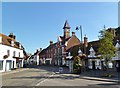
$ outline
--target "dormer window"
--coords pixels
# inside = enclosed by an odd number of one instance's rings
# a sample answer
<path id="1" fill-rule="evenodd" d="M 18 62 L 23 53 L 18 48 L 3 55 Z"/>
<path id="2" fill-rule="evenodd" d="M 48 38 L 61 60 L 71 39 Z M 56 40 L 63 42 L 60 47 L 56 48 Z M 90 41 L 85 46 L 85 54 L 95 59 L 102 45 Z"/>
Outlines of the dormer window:
<path id="1" fill-rule="evenodd" d="M 12 39 L 11 44 L 11 46 L 14 46 L 14 41 Z"/>
<path id="2" fill-rule="evenodd" d="M 19 42 L 19 47 L 21 50 L 21 44 Z"/>

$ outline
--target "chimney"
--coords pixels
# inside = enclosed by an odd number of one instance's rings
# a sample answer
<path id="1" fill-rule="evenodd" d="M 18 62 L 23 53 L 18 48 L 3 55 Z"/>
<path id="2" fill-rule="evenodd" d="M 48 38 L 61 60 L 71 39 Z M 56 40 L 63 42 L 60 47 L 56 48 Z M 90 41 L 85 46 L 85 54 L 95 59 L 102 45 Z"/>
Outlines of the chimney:
<path id="1" fill-rule="evenodd" d="M 72 32 L 72 36 L 76 35 L 75 34 L 75 32 Z"/>
<path id="2" fill-rule="evenodd" d="M 84 42 L 84 46 L 87 47 L 88 45 L 88 39 L 85 33 Z"/>
<path id="3" fill-rule="evenodd" d="M 42 50 L 42 48 L 40 48 L 40 53 Z"/>
<path id="4" fill-rule="evenodd" d="M 36 52 L 38 52 L 38 49 L 36 49 Z"/>
<path id="5" fill-rule="evenodd" d="M 53 41 L 50 41 L 50 45 L 54 44 L 53 43 Z"/>
<path id="6" fill-rule="evenodd" d="M 0 36 L 0 43 L 2 43 L 2 36 Z"/>
<path id="7" fill-rule="evenodd" d="M 88 47 L 88 39 L 85 33 L 84 42 L 84 52 L 86 55 L 86 47 Z"/>
<path id="8" fill-rule="evenodd" d="M 10 32 L 9 37 L 15 39 L 16 37 L 12 32 L 11 34 Z"/>

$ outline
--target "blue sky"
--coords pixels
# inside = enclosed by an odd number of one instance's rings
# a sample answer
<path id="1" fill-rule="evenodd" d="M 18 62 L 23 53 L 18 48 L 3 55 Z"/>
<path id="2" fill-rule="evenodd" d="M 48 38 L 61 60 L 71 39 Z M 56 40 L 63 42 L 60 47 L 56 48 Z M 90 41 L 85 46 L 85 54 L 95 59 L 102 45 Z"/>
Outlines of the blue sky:
<path id="1" fill-rule="evenodd" d="M 77 32 L 76 34 L 80 39 L 80 32 L 76 31 L 75 28 L 77 26 L 82 25 L 83 33 L 84 34 L 82 35 L 87 34 L 88 38 L 89 41 L 93 41 L 98 39 L 99 32 L 102 28 L 103 30 L 103 25 L 106 25 L 107 28 L 112 27 L 117 27 L 118 25 L 118 3 L 116 2 L 91 2 L 69 2 L 63 3 L 47 2 L 45 3 L 41 2 L 35 3 L 31 2 L 19 2 L 13 3 L 15 2 L 11 2 L 5 3 L 5 1 L 2 5 L 2 33 L 6 34 L 7 35 L 11 32 L 12 32 L 16 35 L 17 39 L 17 40 L 21 42 L 25 48 L 27 52 L 33 53 L 37 50 L 35 49 L 39 49 L 40 47 L 45 48 L 49 45 L 49 41 L 52 40 L 55 42 L 57 41 L 57 36 L 59 35 L 63 35 L 63 29 L 62 29 L 66 20 L 68 20 L 69 24 L 71 27 L 71 32 L 73 31 Z"/>

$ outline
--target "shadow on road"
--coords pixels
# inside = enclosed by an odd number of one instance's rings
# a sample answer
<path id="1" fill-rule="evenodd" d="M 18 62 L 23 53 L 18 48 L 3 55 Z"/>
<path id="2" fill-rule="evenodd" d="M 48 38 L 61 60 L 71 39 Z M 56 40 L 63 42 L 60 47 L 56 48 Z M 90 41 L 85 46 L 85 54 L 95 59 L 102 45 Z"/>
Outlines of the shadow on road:
<path id="1" fill-rule="evenodd" d="M 10 79 L 43 79 L 41 78 L 47 79 L 45 78 L 50 79 L 61 79 L 68 80 L 66 79 L 70 80 L 73 80 L 81 77 L 79 76 L 74 76 L 70 75 L 72 76 L 61 75 L 57 75 L 50 77 L 50 75 L 46 75 L 42 76 L 34 76 L 22 77 L 14 77 Z"/>

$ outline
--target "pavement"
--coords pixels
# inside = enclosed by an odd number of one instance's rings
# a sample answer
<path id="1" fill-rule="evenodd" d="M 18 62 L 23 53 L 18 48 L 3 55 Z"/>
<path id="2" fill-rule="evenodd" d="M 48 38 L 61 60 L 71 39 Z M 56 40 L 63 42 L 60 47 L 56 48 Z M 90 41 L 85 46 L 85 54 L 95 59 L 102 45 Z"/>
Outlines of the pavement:
<path id="1" fill-rule="evenodd" d="M 91 78 L 89 77 L 94 78 L 100 80 L 107 80 L 111 81 L 116 82 L 120 81 L 120 73 L 112 70 L 105 71 L 97 70 L 87 70 L 89 71 L 85 71 L 80 74 L 82 76 L 87 78 Z M 112 77 L 104 77 L 108 74 L 112 75 L 110 76 Z"/>
<path id="2" fill-rule="evenodd" d="M 5 75 L 15 73 L 27 70 L 30 68 L 17 68 L 17 69 L 9 71 L 3 72 L 2 71 L 2 75 Z"/>

